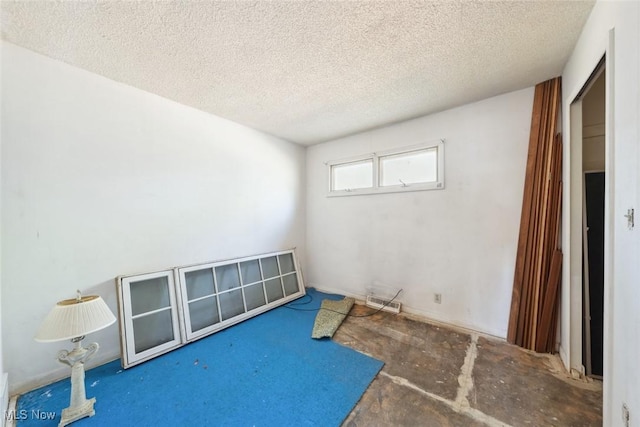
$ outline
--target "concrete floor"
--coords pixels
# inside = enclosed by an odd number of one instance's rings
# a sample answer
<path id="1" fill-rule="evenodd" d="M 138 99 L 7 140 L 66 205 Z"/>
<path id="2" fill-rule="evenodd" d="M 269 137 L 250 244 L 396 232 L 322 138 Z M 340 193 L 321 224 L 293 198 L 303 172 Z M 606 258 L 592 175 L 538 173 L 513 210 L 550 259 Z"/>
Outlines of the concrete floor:
<path id="1" fill-rule="evenodd" d="M 343 427 L 402 426 L 602 426 L 602 387 L 599 381 L 576 380 L 569 377 L 557 356 L 534 353 L 492 338 L 413 320 L 404 316 L 381 312 L 369 317 L 347 317 L 334 336 L 334 340 L 385 362 L 384 367 L 371 384 L 358 404 L 344 422 Z M 356 316 L 372 312 L 368 307 L 355 305 L 350 314 Z"/>

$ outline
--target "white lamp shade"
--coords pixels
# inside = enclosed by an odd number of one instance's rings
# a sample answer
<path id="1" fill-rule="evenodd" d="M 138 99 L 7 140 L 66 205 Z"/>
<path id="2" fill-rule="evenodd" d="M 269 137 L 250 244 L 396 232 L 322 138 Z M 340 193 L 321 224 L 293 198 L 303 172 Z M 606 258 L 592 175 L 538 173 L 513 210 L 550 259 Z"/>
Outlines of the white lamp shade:
<path id="1" fill-rule="evenodd" d="M 35 341 L 46 342 L 51 342 L 67 340 L 87 335 L 107 327 L 117 320 L 109 308 L 101 297 L 96 295 L 79 297 L 58 302 L 44 320 L 40 328 L 35 337 Z"/>

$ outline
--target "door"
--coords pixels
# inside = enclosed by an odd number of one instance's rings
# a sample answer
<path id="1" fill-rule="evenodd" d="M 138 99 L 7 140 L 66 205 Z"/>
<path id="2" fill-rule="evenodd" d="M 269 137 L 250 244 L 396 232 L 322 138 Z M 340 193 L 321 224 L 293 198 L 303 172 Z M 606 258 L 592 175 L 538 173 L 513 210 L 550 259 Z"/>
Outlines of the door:
<path id="1" fill-rule="evenodd" d="M 586 329 L 589 333 L 589 337 L 586 341 L 590 344 L 586 350 L 590 356 L 590 363 L 586 364 L 587 375 L 591 376 L 602 377 L 603 373 L 603 339 L 604 285 L 604 222 L 605 200 L 605 173 L 601 172 L 585 173 L 585 218 L 586 222 L 585 271 L 588 280 L 585 280 L 585 309 L 589 311 L 586 320 L 590 323 Z"/>

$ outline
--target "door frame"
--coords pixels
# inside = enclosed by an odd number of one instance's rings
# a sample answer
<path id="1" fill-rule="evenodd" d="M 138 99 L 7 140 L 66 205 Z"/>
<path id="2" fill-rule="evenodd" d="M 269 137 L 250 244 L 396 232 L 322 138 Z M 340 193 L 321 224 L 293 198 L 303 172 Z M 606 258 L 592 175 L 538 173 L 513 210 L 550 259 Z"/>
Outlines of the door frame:
<path id="1" fill-rule="evenodd" d="M 563 265 L 561 307 L 561 331 L 560 356 L 567 370 L 577 377 L 585 374 L 585 369 L 582 363 L 582 351 L 583 347 L 582 328 L 583 315 L 582 286 L 583 269 L 582 262 L 582 206 L 583 202 L 582 127 L 582 97 L 589 89 L 602 70 L 606 70 L 605 84 L 605 168 L 608 179 L 605 184 L 605 209 L 604 242 L 605 248 L 604 271 L 604 337 L 603 372 L 605 380 L 610 373 L 610 361 L 612 356 L 611 341 L 611 315 L 613 272 L 613 227 L 612 214 L 613 210 L 614 142 L 614 110 L 614 29 L 609 32 L 607 46 L 582 84 L 571 91 L 564 99 L 569 100 L 569 114 L 565 115 L 569 122 L 564 127 L 569 143 L 564 147 L 563 180 L 562 246 L 567 262 Z"/>

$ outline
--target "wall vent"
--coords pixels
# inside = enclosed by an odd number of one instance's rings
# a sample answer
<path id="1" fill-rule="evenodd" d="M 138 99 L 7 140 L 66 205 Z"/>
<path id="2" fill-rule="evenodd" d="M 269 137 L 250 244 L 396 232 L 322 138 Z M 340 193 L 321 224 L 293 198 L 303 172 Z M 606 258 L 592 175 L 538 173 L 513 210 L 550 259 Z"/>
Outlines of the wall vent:
<path id="1" fill-rule="evenodd" d="M 391 301 L 391 302 L 387 299 L 380 298 L 372 295 L 368 295 L 366 299 L 366 306 L 372 308 L 390 312 L 395 313 L 400 313 L 401 307 L 401 303 L 396 301 Z"/>

